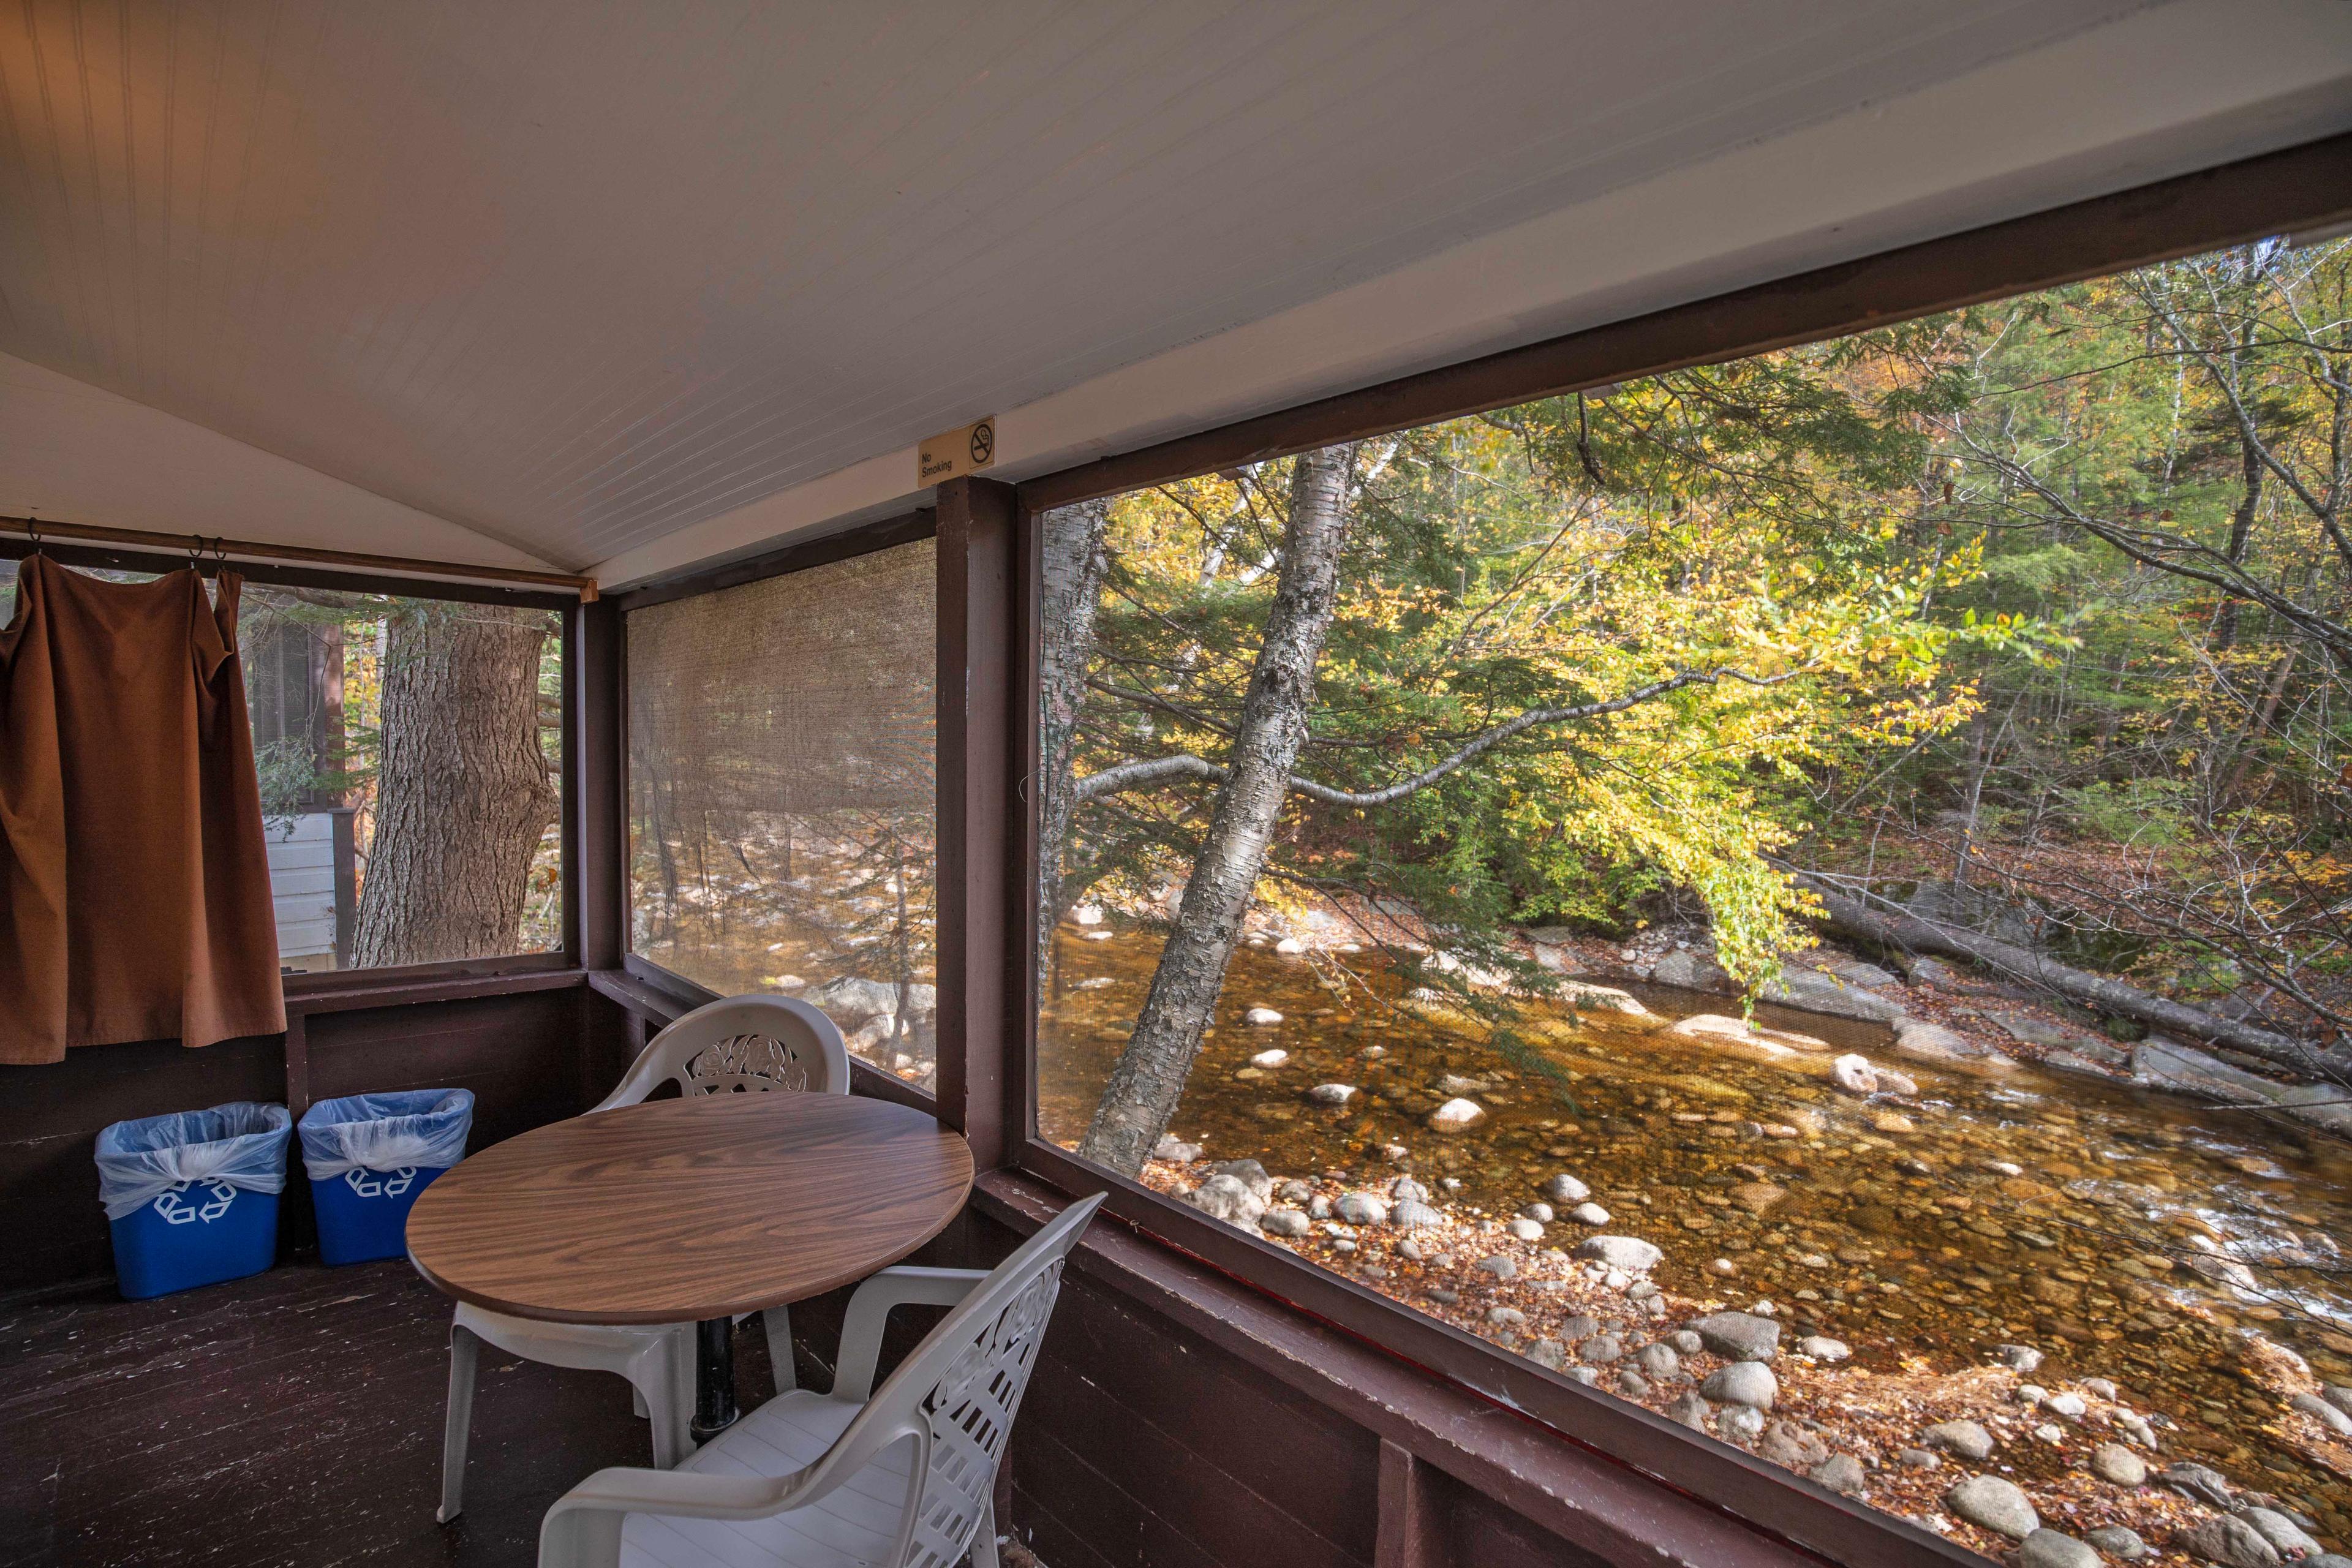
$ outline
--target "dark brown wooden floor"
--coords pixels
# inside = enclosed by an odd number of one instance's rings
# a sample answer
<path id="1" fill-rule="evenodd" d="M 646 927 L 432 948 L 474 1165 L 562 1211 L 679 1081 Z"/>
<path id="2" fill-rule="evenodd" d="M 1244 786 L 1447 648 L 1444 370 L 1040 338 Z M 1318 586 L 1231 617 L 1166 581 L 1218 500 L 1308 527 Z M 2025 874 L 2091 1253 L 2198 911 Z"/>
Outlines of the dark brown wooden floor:
<path id="1" fill-rule="evenodd" d="M 629 1389 L 618 1377 L 526 1364 L 483 1347 L 465 1514 L 446 1530 L 434 1522 L 446 1377 L 447 1303 L 397 1259 L 336 1269 L 295 1264 L 250 1279 L 141 1302 L 121 1301 L 108 1286 L 0 1310 L 0 1568 L 226 1568 L 531 1564 L 543 1510 L 572 1483 L 604 1465 L 650 1463 L 648 1425 L 632 1416 Z M 772 1392 L 760 1334 L 738 1334 L 738 1377 L 747 1404 Z"/>

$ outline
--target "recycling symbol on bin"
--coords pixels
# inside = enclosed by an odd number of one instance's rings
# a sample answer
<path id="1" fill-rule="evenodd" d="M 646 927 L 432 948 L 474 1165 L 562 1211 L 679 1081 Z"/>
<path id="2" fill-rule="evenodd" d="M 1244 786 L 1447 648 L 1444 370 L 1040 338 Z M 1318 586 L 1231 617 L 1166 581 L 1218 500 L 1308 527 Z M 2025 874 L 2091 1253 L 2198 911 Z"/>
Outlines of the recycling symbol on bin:
<path id="1" fill-rule="evenodd" d="M 216 1181 L 201 1184 L 211 1195 L 208 1202 L 183 1201 L 196 1183 L 184 1182 L 160 1194 L 153 1201 L 153 1208 L 168 1223 L 174 1226 L 196 1222 L 211 1223 L 226 1214 L 236 1197 L 236 1190 L 231 1184 Z"/>
<path id="2" fill-rule="evenodd" d="M 357 1168 L 347 1172 L 344 1179 L 356 1195 L 365 1198 L 399 1196 L 407 1191 L 415 1180 L 416 1168 L 398 1168 L 391 1173 L 377 1173 Z"/>

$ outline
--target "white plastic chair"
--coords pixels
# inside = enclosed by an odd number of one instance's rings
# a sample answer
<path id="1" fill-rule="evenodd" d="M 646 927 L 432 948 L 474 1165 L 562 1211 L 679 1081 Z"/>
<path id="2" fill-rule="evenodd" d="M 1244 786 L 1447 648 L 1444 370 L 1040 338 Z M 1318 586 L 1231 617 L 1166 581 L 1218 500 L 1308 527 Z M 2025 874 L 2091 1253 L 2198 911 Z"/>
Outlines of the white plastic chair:
<path id="1" fill-rule="evenodd" d="M 539 1568 L 954 1568 L 969 1548 L 975 1568 L 997 1568 L 992 1499 L 996 1472 L 1053 1310 L 1065 1258 L 1101 1202 L 1100 1194 L 1072 1205 L 992 1272 L 902 1267 L 885 1269 L 860 1285 L 847 1309 L 833 1393 L 786 1392 L 751 1413 L 672 1471 L 612 1468 L 593 1474 L 556 1503 L 543 1521 Z M 893 1306 L 959 1303 L 877 1391 L 872 1388 L 886 1319 Z"/>
<path id="2" fill-rule="evenodd" d="M 622 1326 L 558 1323 L 520 1318 L 459 1303 L 452 1324 L 442 1500 L 436 1517 L 446 1524 L 460 1512 L 478 1342 L 544 1364 L 618 1373 L 631 1384 L 636 1412 L 651 1420 L 654 1463 L 666 1470 L 694 1451 L 688 1424 L 696 1391 L 694 1324 Z M 676 1019 L 649 1042 L 616 1088 L 588 1114 L 643 1102 L 665 1082 L 677 1083 L 682 1096 L 779 1090 L 846 1094 L 850 1086 L 849 1058 L 839 1029 L 816 1007 L 788 996 L 746 995 L 714 1002 Z M 779 1306 L 762 1314 L 778 1390 L 791 1390 L 795 1383 L 788 1309 Z"/>

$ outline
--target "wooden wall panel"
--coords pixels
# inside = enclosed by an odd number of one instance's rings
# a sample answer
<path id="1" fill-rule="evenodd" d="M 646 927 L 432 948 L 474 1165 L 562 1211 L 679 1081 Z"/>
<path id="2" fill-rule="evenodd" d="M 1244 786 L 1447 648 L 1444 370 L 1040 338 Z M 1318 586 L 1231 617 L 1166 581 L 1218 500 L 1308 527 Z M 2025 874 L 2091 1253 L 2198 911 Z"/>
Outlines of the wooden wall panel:
<path id="1" fill-rule="evenodd" d="M 92 1146 L 98 1131 L 114 1121 L 242 1100 L 283 1100 L 285 1062 L 279 1036 L 229 1040 L 193 1051 L 172 1040 L 75 1049 L 60 1063 L 0 1067 L 0 1214 L 7 1222 L 0 1240 L 0 1292 L 14 1292 L 108 1273 L 112 1266 L 108 1227 L 99 1200 Z"/>
<path id="2" fill-rule="evenodd" d="M 320 1015 L 308 1020 L 312 1095 L 318 1100 L 364 1092 L 427 1088 L 466 1088 L 478 1096 L 471 1148 L 481 1148 L 582 1110 L 583 992 L 575 988 Z"/>
<path id="3" fill-rule="evenodd" d="M 187 1050 L 173 1040 L 79 1048 L 58 1065 L 0 1067 L 0 1214 L 11 1220 L 0 1239 L 0 1294 L 34 1290 L 111 1274 L 110 1238 L 98 1199 L 92 1145 L 98 1131 L 113 1121 L 246 1100 L 286 1103 L 288 1088 L 284 1037 L 269 1036 Z M 306 1018 L 309 1096 L 314 1100 L 363 1091 L 436 1087 L 468 1087 L 478 1096 L 473 1146 L 478 1148 L 584 1108 L 583 1050 L 620 1026 L 584 1006 L 585 988 L 576 987 L 310 1015 Z M 281 1256 L 300 1256 L 315 1242 L 299 1155 L 289 1152 L 289 1184 L 281 1214 Z"/>

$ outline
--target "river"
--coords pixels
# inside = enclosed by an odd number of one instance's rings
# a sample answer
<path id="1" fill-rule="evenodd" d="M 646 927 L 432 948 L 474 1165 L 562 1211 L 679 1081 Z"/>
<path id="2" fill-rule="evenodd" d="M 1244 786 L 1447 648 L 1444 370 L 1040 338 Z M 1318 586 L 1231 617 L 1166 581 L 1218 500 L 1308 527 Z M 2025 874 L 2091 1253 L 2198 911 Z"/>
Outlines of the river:
<path id="1" fill-rule="evenodd" d="M 2336 1247 L 2352 1234 L 2352 1149 L 2320 1133 L 2124 1084 L 2021 1065 L 2003 1072 L 1958 1070 L 1891 1056 L 1885 1027 L 1765 1006 L 1758 1022 L 1822 1041 L 1784 1055 L 1672 1033 L 1671 1020 L 1738 1010 L 1726 997 L 1633 985 L 1650 1019 L 1528 1002 L 1512 1049 L 1461 1014 L 1402 1003 L 1400 979 L 1374 952 L 1337 955 L 1354 978 L 1335 987 L 1333 962 L 1257 945 L 1240 951 L 1172 1130 L 1214 1160 L 1255 1157 L 1271 1173 L 1382 1187 L 1402 1170 L 1438 1189 L 1436 1202 L 1491 1216 L 1512 1216 L 1553 1172 L 1579 1176 L 1614 1216 L 1609 1227 L 1663 1246 L 1657 1282 L 1681 1296 L 1771 1299 L 1798 1332 L 1822 1331 L 1850 1342 L 1857 1367 L 1898 1371 L 1981 1368 L 1999 1343 L 2029 1343 L 2047 1352 L 2037 1383 L 2109 1378 L 2140 1408 L 2170 1418 L 2164 1448 L 2313 1509 L 2339 1533 L 2344 1482 L 2282 1432 L 2280 1401 L 2257 1363 L 2286 1344 L 2328 1383 L 2352 1383 L 2352 1289 Z M 1041 1130 L 1074 1144 L 1146 994 L 1160 940 L 1149 927 L 1059 930 L 1038 1046 Z M 1855 1098 L 1834 1088 L 1828 1065 L 1836 1051 L 1858 1051 L 1917 1080 L 1916 1096 Z M 1486 1121 L 1465 1134 L 1433 1133 L 1425 1118 L 1459 1089 L 1444 1078 L 1477 1082 Z M 2208 1245 L 2256 1266 L 2262 1291 L 2240 1291 L 2191 1266 Z M 1304 1091 L 1325 1082 L 1359 1088 L 1344 1109 L 1314 1104 Z M 1254 1006 L 1281 1013 L 1279 1025 L 1244 1023 Z M 1288 1053 L 1271 1071 L 1250 1064 L 1270 1048 Z"/>

